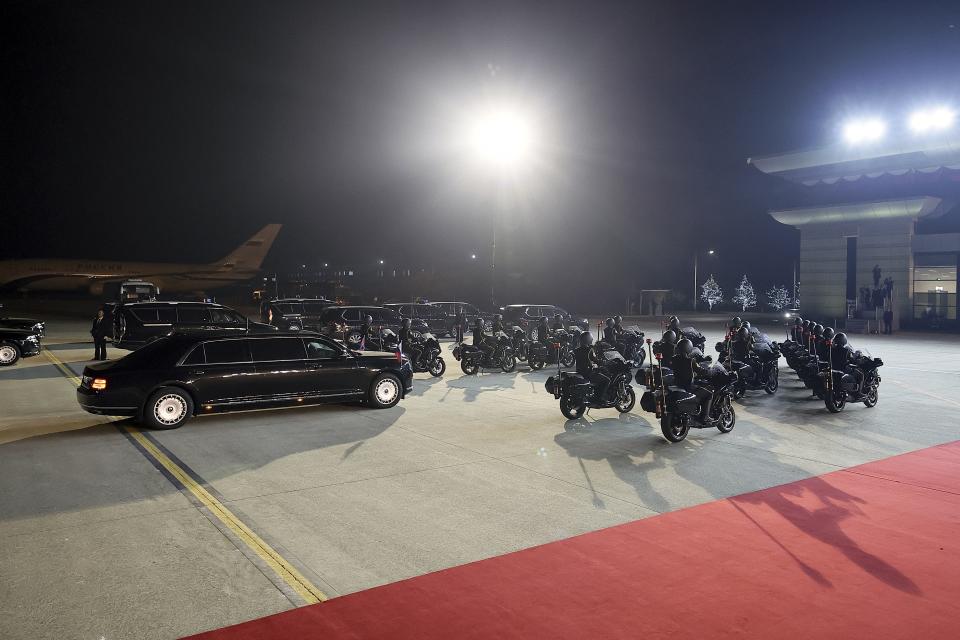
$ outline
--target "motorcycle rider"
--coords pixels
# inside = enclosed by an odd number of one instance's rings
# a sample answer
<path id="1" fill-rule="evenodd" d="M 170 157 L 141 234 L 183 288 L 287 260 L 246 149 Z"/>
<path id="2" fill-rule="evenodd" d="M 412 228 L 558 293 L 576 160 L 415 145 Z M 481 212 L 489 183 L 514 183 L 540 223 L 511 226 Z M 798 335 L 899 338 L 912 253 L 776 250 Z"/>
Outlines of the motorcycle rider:
<path id="1" fill-rule="evenodd" d="M 697 384 L 697 378 L 709 378 L 709 368 L 701 363 L 706 360 L 701 351 L 694 347 L 693 343 L 686 337 L 677 342 L 675 355 L 670 362 L 674 373 L 675 384 L 694 394 L 697 398 L 700 406 L 699 420 L 705 424 L 709 416 L 713 397 L 713 392 L 707 387 Z"/>
<path id="2" fill-rule="evenodd" d="M 729 330 L 729 334 L 731 337 L 735 336 L 738 330 L 742 327 L 743 323 L 742 319 L 738 316 L 736 316 L 731 319 Z"/>
<path id="3" fill-rule="evenodd" d="M 622 337 L 626 330 L 625 329 L 622 324 L 623 318 L 620 314 L 614 316 L 614 330 L 618 341 L 622 340 Z"/>
<path id="4" fill-rule="evenodd" d="M 660 341 L 657 341 L 653 346 L 654 353 L 659 353 L 661 356 L 663 361 L 668 361 L 674 357 L 675 353 L 675 349 L 677 342 L 677 334 L 671 330 L 664 331 L 664 333 Z"/>
<path id="5" fill-rule="evenodd" d="M 485 358 L 492 354 L 493 348 L 484 332 L 484 324 L 482 319 L 478 317 L 475 319 L 472 331 L 473 346 L 480 350 L 483 354 Z"/>
<path id="6" fill-rule="evenodd" d="M 560 330 L 564 330 L 565 328 L 563 321 L 563 316 L 557 312 L 553 317 L 553 321 L 550 327 L 552 331 Z"/>
<path id="7" fill-rule="evenodd" d="M 361 337 L 358 347 L 359 350 L 365 350 L 368 340 L 373 337 L 372 331 L 373 327 L 373 319 L 371 315 L 366 315 L 364 318 L 360 328 Z"/>
<path id="8" fill-rule="evenodd" d="M 585 331 L 580 335 L 579 345 L 574 351 L 576 373 L 582 376 L 593 384 L 596 390 L 595 396 L 599 399 L 605 398 L 610 379 L 603 371 L 599 364 L 599 359 L 593 347 L 594 340 L 591 333 Z"/>
<path id="9" fill-rule="evenodd" d="M 404 318 L 399 333 L 399 338 L 402 352 L 406 353 L 415 366 L 419 364 L 419 359 L 422 352 L 418 342 L 413 338 L 411 328 L 412 323 L 410 318 Z"/>
<path id="10" fill-rule="evenodd" d="M 553 341 L 552 333 L 548 324 L 548 319 L 544 316 L 540 316 L 538 323 L 538 327 L 537 331 L 538 335 L 538 342 L 548 346 L 548 349 L 552 345 Z"/>
<path id="11" fill-rule="evenodd" d="M 612 347 L 616 348 L 618 347 L 615 326 L 615 321 L 612 317 L 605 320 L 605 326 L 603 330 L 603 335 L 602 340 Z"/>
<path id="12" fill-rule="evenodd" d="M 668 322 L 667 329 L 673 331 L 677 336 L 681 335 L 681 330 L 679 318 L 674 315 L 669 318 Z"/>
<path id="13" fill-rule="evenodd" d="M 492 333 L 495 337 L 499 333 L 504 331 L 503 318 L 501 314 L 495 314 L 493 318 L 492 329 Z"/>

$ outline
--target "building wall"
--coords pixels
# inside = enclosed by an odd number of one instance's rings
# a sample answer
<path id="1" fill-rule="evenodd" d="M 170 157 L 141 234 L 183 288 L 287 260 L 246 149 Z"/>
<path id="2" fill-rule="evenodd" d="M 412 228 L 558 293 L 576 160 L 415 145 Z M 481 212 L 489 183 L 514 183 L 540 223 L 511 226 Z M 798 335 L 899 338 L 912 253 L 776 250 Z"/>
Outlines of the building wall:
<path id="1" fill-rule="evenodd" d="M 910 318 L 913 220 L 902 218 L 898 219 L 801 225 L 800 286 L 801 308 L 804 314 L 823 320 L 837 319 L 841 324 L 846 315 L 847 237 L 857 236 L 857 288 L 873 286 L 872 269 L 878 264 L 882 270 L 881 281 L 890 276 L 894 281 L 894 304 L 895 328 L 900 317 Z"/>

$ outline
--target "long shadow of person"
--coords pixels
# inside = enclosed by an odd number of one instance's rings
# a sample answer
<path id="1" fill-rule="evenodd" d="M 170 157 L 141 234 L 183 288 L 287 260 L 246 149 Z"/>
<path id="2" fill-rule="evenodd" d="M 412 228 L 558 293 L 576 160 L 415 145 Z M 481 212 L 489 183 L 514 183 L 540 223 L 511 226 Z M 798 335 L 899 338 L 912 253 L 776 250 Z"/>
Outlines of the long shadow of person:
<path id="1" fill-rule="evenodd" d="M 447 389 L 461 389 L 464 393 L 464 402 L 475 402 L 481 393 L 510 389 L 514 388 L 514 376 L 510 374 L 486 374 L 481 373 L 476 375 L 466 375 L 447 381 Z"/>

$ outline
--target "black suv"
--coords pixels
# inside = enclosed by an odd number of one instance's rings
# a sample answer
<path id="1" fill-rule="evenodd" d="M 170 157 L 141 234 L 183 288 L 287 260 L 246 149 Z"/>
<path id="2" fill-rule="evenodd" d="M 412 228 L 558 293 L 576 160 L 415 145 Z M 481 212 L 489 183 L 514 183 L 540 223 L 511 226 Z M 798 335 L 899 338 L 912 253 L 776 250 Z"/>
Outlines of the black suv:
<path id="1" fill-rule="evenodd" d="M 260 318 L 261 322 L 275 326 L 284 331 L 294 331 L 298 330 L 319 331 L 320 327 L 320 319 L 323 313 L 327 308 L 336 304 L 335 302 L 321 298 L 306 299 L 296 298 L 281 298 L 262 303 L 260 309 Z"/>
<path id="2" fill-rule="evenodd" d="M 153 341 L 175 329 L 222 330 L 237 333 L 271 333 L 277 331 L 277 327 L 250 321 L 240 313 L 228 307 L 214 303 L 161 301 L 153 301 L 119 305 L 113 308 L 113 343 L 119 348 L 133 350 Z"/>
<path id="3" fill-rule="evenodd" d="M 453 326 L 458 316 L 461 311 L 465 314 L 468 326 L 472 326 L 476 318 L 480 318 L 484 321 L 485 325 L 489 327 L 492 323 L 493 314 L 479 310 L 476 306 L 466 302 L 450 301 L 431 302 L 430 305 L 437 307 L 444 311 L 449 317 L 451 335 L 455 335 Z"/>
<path id="4" fill-rule="evenodd" d="M 565 326 L 577 326 L 584 330 L 589 330 L 589 321 L 585 318 L 577 318 L 565 310 L 554 305 L 521 305 L 509 305 L 501 308 L 504 324 L 508 327 L 512 325 L 522 327 L 527 333 L 530 338 L 534 340 L 538 339 L 537 329 L 540 317 L 546 317 L 552 323 L 554 315 L 561 314 Z"/>
<path id="5" fill-rule="evenodd" d="M 29 327 L 25 328 L 17 326 L 5 326 L 0 323 L 0 367 L 11 366 L 17 363 L 21 357 L 30 357 L 38 355 L 41 349 L 42 328 Z"/>
<path id="6" fill-rule="evenodd" d="M 310 333 L 237 336 L 207 331 L 172 332 L 118 360 L 90 365 L 85 368 L 77 394 L 79 405 L 88 412 L 102 415 L 135 416 L 145 425 L 160 429 L 172 429 L 180 426 L 193 415 L 231 410 L 359 400 L 375 408 L 391 408 L 412 389 L 412 370 L 409 362 L 398 353 L 352 352 L 334 340 Z"/>
<path id="7" fill-rule="evenodd" d="M 453 335 L 453 325 L 455 317 L 451 318 L 445 311 L 435 305 L 415 303 L 388 303 L 383 306 L 399 313 L 402 318 L 408 318 L 412 320 L 421 320 L 426 324 L 430 332 L 439 337 L 446 335 Z"/>
<path id="8" fill-rule="evenodd" d="M 373 326 L 377 329 L 390 329 L 398 333 L 402 323 L 402 318 L 395 310 L 377 306 L 334 306 L 326 309 L 321 317 L 321 333 L 334 338 L 342 340 L 351 348 L 357 348 L 363 336 L 360 329 L 365 316 L 370 315 L 373 319 Z M 411 320 L 412 329 L 419 332 L 424 332 L 428 330 L 427 325 L 421 320 Z"/>
<path id="9" fill-rule="evenodd" d="M 36 319 L 19 317 L 11 317 L 2 315 L 3 305 L 4 304 L 0 303 L 0 328 L 19 329 L 27 330 L 36 332 L 41 338 L 44 334 L 45 330 L 45 323 Z"/>

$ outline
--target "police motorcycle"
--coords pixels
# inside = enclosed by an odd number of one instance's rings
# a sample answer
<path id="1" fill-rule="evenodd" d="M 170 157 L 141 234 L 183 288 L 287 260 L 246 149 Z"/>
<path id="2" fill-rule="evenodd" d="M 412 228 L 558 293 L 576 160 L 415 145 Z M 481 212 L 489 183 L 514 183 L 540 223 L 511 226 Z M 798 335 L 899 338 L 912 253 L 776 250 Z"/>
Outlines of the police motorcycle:
<path id="1" fill-rule="evenodd" d="M 610 349 L 594 349 L 593 353 L 599 362 L 597 371 L 608 380 L 601 384 L 590 380 L 578 373 L 558 370 L 556 375 L 549 377 L 545 384 L 546 391 L 559 400 L 561 413 L 570 420 L 578 419 L 590 408 L 614 408 L 620 413 L 629 413 L 636 404 L 636 395 L 630 383 L 631 377 L 631 366 L 618 351 Z M 582 332 L 580 345 L 590 347 L 593 342 L 593 336 L 588 332 Z"/>
<path id="2" fill-rule="evenodd" d="M 500 368 L 504 373 L 509 373 L 515 370 L 517 362 L 516 357 L 513 351 L 511 338 L 504 331 L 498 331 L 486 339 L 491 348 L 485 350 L 476 345 L 458 344 L 453 350 L 453 357 L 459 361 L 464 375 L 475 375 L 481 368 L 490 369 Z"/>
<path id="3" fill-rule="evenodd" d="M 677 343 L 677 354 L 673 359 L 674 367 L 692 367 L 691 378 L 700 383 L 700 388 L 705 392 L 706 412 L 700 398 L 695 392 L 683 387 L 666 384 L 666 376 L 662 373 L 650 377 L 658 386 L 645 392 L 641 398 L 640 404 L 644 410 L 655 414 L 660 421 L 662 434 L 669 442 L 680 442 L 686 438 L 691 428 L 716 428 L 722 433 L 729 433 L 735 427 L 736 415 L 732 402 L 738 373 L 727 371 L 721 364 L 711 364 L 712 358 L 705 356 L 686 338 Z M 654 354 L 659 369 L 663 363 L 662 355 Z"/>
<path id="4" fill-rule="evenodd" d="M 550 332 L 546 342 L 540 339 L 528 342 L 527 362 L 531 369 L 539 370 L 548 365 L 558 364 L 563 367 L 572 367 L 575 362 L 574 347 L 574 339 L 579 344 L 581 329 L 572 327 L 568 330 L 564 329 L 555 329 Z M 538 337 L 542 333 L 542 325 L 538 330 Z"/>
<path id="5" fill-rule="evenodd" d="M 743 397 L 747 390 L 762 390 L 771 395 L 775 393 L 779 386 L 779 349 L 776 344 L 768 341 L 753 342 L 750 338 L 749 328 L 741 326 L 736 332 L 728 332 L 726 340 L 716 343 L 715 348 L 718 353 L 718 361 L 725 364 L 726 369 L 737 373 L 734 397 L 738 399 Z M 748 344 L 749 352 L 739 354 L 746 357 L 737 358 L 734 352 L 742 348 L 741 344 Z"/>
<path id="6" fill-rule="evenodd" d="M 675 354 L 675 349 L 677 340 L 674 332 L 668 329 L 659 340 L 654 342 L 650 339 L 646 339 L 647 350 L 650 351 L 651 357 L 649 366 L 638 370 L 635 377 L 637 383 L 645 386 L 649 391 L 653 391 L 663 386 L 667 387 L 675 385 L 672 368 L 662 363 L 671 361 Z M 658 361 L 656 366 L 654 360 Z"/>
<path id="7" fill-rule="evenodd" d="M 643 366 L 646 358 L 646 351 L 644 348 L 644 333 L 637 326 L 629 326 L 620 335 L 620 344 L 623 347 L 621 352 L 625 359 L 631 362 L 633 366 L 639 368 Z"/>
<path id="8" fill-rule="evenodd" d="M 511 338 L 511 343 L 513 351 L 518 361 L 523 362 L 527 361 L 529 346 L 530 342 L 527 337 L 526 331 L 521 327 L 517 326 L 513 326 L 510 334 Z"/>
<path id="9" fill-rule="evenodd" d="M 832 413 L 840 413 L 848 402 L 861 402 L 868 408 L 874 407 L 878 402 L 878 387 L 881 380 L 877 370 L 883 363 L 882 359 L 873 357 L 868 351 L 854 351 L 849 347 L 845 333 L 838 333 L 828 344 L 830 349 L 829 370 L 823 373 L 823 396 L 826 408 Z"/>
<path id="10" fill-rule="evenodd" d="M 395 352 L 400 351 L 400 339 L 396 332 L 389 328 L 385 328 L 368 335 L 361 341 L 365 350 L 372 351 Z"/>
<path id="11" fill-rule="evenodd" d="M 440 377 L 445 373 L 446 365 L 441 355 L 441 348 L 438 340 L 435 335 L 429 332 L 420 333 L 414 332 L 411 335 L 412 339 L 420 350 L 419 354 L 415 359 L 411 357 L 411 365 L 414 372 L 428 372 L 434 377 Z"/>
<path id="12" fill-rule="evenodd" d="M 801 317 L 796 316 L 793 321 L 792 327 L 788 329 L 787 339 L 777 345 L 784 356 L 788 365 L 791 369 L 795 369 L 797 355 L 802 351 L 804 338 L 805 322 Z"/>
<path id="13" fill-rule="evenodd" d="M 829 369 L 830 348 L 828 344 L 834 336 L 834 330 L 830 327 L 825 328 L 817 323 L 812 333 L 811 352 L 808 358 L 804 359 L 802 364 L 797 370 L 798 375 L 806 387 L 811 389 L 813 396 L 822 399 L 824 390 L 822 374 Z"/>
<path id="14" fill-rule="evenodd" d="M 692 326 L 681 327 L 678 317 L 674 315 L 670 317 L 666 328 L 673 331 L 676 335 L 678 341 L 685 338 L 691 341 L 694 346 L 702 352 L 705 350 L 705 345 L 706 337 L 700 332 Z"/>

